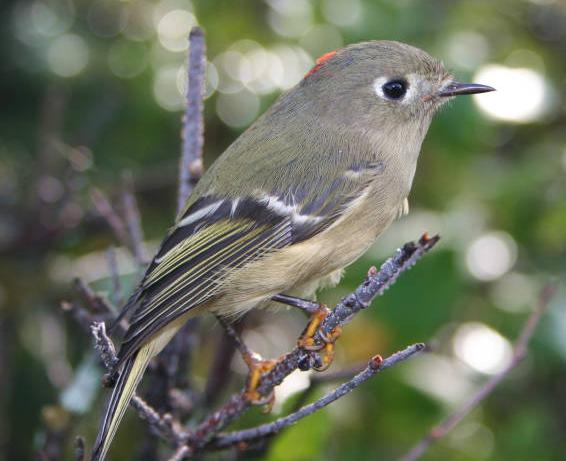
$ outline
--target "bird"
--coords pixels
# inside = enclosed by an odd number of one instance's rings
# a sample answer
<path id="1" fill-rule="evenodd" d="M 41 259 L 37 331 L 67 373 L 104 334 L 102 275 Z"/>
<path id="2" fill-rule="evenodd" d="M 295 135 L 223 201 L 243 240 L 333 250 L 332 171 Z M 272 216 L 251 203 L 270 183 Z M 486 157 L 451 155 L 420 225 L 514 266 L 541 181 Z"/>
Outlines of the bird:
<path id="1" fill-rule="evenodd" d="M 411 45 L 393 41 L 368 41 L 350 45 L 321 56 L 310 71 L 292 88 L 285 93 L 223 152 L 198 182 L 148 267 L 139 285 L 123 308 L 121 316 L 129 315 L 129 326 L 122 340 L 114 370 L 117 377 L 93 447 L 92 461 L 100 461 L 105 458 L 121 420 L 150 360 L 161 351 L 188 319 L 206 312 L 228 319 L 237 317 L 254 308 L 269 307 L 275 304 L 310 305 L 319 287 L 338 283 L 344 269 L 362 255 L 394 220 L 408 213 L 408 200 L 422 144 L 434 114 L 449 100 L 456 96 L 494 91 L 492 87 L 480 84 L 458 82 L 439 60 Z M 313 346 L 308 334 L 299 343 L 305 347 Z M 313 323 L 320 322 L 321 315 L 314 315 Z"/>

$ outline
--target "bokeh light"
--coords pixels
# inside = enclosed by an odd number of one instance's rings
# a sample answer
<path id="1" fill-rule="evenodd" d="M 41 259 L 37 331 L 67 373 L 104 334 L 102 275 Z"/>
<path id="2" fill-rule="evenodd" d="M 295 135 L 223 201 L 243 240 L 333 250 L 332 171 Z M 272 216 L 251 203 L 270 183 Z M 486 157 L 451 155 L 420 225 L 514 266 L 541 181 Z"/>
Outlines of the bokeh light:
<path id="1" fill-rule="evenodd" d="M 340 48 L 344 45 L 343 37 L 338 28 L 328 24 L 316 25 L 312 27 L 300 38 L 299 43 L 310 55 L 311 57 L 315 58 L 322 55 L 326 52 Z"/>
<path id="2" fill-rule="evenodd" d="M 170 51 L 177 52 L 188 49 L 188 36 L 190 31 L 196 24 L 196 18 L 191 12 L 180 9 L 176 9 L 166 13 L 159 21 L 157 29 L 159 40 L 163 47 Z"/>
<path id="3" fill-rule="evenodd" d="M 183 95 L 179 89 L 179 75 L 185 73 L 183 66 L 170 65 L 168 66 L 164 66 L 158 69 L 154 76 L 153 87 L 153 91 L 154 97 L 158 104 L 163 108 L 170 111 L 178 111 L 183 109 L 185 104 Z"/>
<path id="4" fill-rule="evenodd" d="M 453 405 L 460 402 L 473 391 L 473 386 L 460 363 L 438 354 L 430 354 L 422 355 L 420 360 L 407 363 L 405 371 L 405 376 L 408 383 L 440 401 L 446 404 Z"/>
<path id="5" fill-rule="evenodd" d="M 347 1 L 337 0 L 323 0 L 322 5 L 322 12 L 324 16 L 329 22 L 339 26 L 353 26 L 359 23 L 363 16 L 363 6 L 360 0 L 351 0 Z"/>
<path id="6" fill-rule="evenodd" d="M 13 11 L 12 18 L 15 34 L 19 40 L 29 45 L 36 46 L 44 45 L 46 37 L 56 37 L 68 31 L 73 24 L 75 19 L 75 9 L 73 3 L 63 2 L 52 2 L 36 1 L 32 3 L 17 3 Z"/>
<path id="7" fill-rule="evenodd" d="M 535 304 L 537 299 L 538 287 L 534 280 L 526 275 L 516 272 L 512 272 L 507 274 L 493 284 L 490 289 L 490 297 L 496 306 L 504 311 L 513 313 L 526 312 L 530 311 Z"/>
<path id="8" fill-rule="evenodd" d="M 224 94 L 218 95 L 216 103 L 217 114 L 222 121 L 227 125 L 234 128 L 241 128 L 250 124 L 258 115 L 260 104 L 258 96 L 251 92 L 245 89 L 236 93 Z"/>
<path id="9" fill-rule="evenodd" d="M 306 0 L 266 0 L 270 7 L 267 18 L 268 23 L 276 33 L 284 37 L 297 37 L 303 35 L 311 25 L 313 13 L 311 3 Z"/>
<path id="10" fill-rule="evenodd" d="M 283 383 L 275 389 L 275 400 L 274 411 L 279 412 L 282 410 L 287 399 L 297 393 L 306 389 L 310 386 L 310 372 L 301 372 L 300 370 L 296 370 L 288 376 Z"/>
<path id="11" fill-rule="evenodd" d="M 113 42 L 108 53 L 108 64 L 113 74 L 121 78 L 130 79 L 140 74 L 147 67 L 148 61 L 147 47 L 142 43 L 123 40 Z"/>
<path id="12" fill-rule="evenodd" d="M 500 372 L 508 366 L 511 360 L 512 354 L 512 349 L 509 341 L 502 336 L 497 332 L 488 326 L 478 322 L 472 322 L 461 325 L 454 334 L 453 343 L 454 353 L 460 360 L 473 369 L 484 374 L 494 374 Z"/>
<path id="13" fill-rule="evenodd" d="M 134 2 L 127 2 L 126 26 L 121 33 L 130 40 L 137 41 L 144 41 L 150 39 L 154 34 L 155 30 L 153 26 L 153 4 L 143 0 L 137 0 Z"/>
<path id="14" fill-rule="evenodd" d="M 79 36 L 75 34 L 67 34 L 57 37 L 49 46 L 47 56 L 47 62 L 52 72 L 63 77 L 72 77 L 77 75 L 85 69 L 89 60 L 89 50 L 85 41 Z"/>
<path id="15" fill-rule="evenodd" d="M 74 8 L 72 3 L 62 2 L 60 4 L 53 2 L 48 3 L 41 1 L 36 1 L 31 4 L 29 12 L 32 26 L 38 34 L 45 36 L 56 36 L 67 31 L 74 20 Z"/>
<path id="16" fill-rule="evenodd" d="M 487 59 L 490 50 L 488 42 L 484 36 L 475 31 L 459 31 L 448 38 L 446 42 L 446 53 L 448 63 L 459 68 L 469 70 L 475 69 Z"/>
<path id="17" fill-rule="evenodd" d="M 206 75 L 205 98 L 208 98 L 214 94 L 218 88 L 219 78 L 218 72 L 216 68 L 213 63 L 207 61 Z M 187 85 L 187 80 L 185 79 L 184 87 L 188 86 Z M 183 75 L 187 74 L 186 69 Z M 186 92 L 186 88 L 185 90 L 182 92 Z"/>
<path id="18" fill-rule="evenodd" d="M 491 118 L 503 121 L 517 123 L 527 123 L 537 121 L 549 113 L 553 106 L 551 99 L 553 92 L 543 76 L 538 71 L 527 68 L 512 68 L 497 64 L 490 64 L 481 68 L 474 76 L 474 81 L 480 83 L 487 82 L 497 90 L 488 97 L 474 96 L 474 101 L 482 111 Z"/>
<path id="19" fill-rule="evenodd" d="M 120 33 L 127 26 L 127 16 L 121 2 L 117 2 L 110 0 L 96 0 L 90 4 L 87 18 L 90 29 L 97 35 L 104 38 L 108 38 L 113 37 Z"/>
<path id="20" fill-rule="evenodd" d="M 517 258 L 517 249 L 516 244 L 512 237 L 508 234 L 503 232 L 491 232 L 481 236 L 473 241 L 466 252 L 466 266 L 470 273 L 476 278 L 483 281 L 487 281 L 494 280 L 502 276 L 512 268 Z"/>

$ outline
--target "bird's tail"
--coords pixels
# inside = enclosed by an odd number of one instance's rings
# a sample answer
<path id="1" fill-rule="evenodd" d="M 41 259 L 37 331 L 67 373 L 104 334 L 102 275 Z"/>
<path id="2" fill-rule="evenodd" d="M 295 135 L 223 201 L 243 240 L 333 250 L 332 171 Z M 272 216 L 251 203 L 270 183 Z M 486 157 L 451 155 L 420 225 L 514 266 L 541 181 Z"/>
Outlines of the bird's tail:
<path id="1" fill-rule="evenodd" d="M 140 348 L 138 352 L 126 361 L 113 390 L 111 397 L 100 425 L 98 435 L 93 450 L 91 461 L 103 461 L 108 451 L 117 429 L 123 417 L 136 388 L 137 387 L 150 360 L 154 356 L 155 350 L 154 344 L 150 343 Z"/>

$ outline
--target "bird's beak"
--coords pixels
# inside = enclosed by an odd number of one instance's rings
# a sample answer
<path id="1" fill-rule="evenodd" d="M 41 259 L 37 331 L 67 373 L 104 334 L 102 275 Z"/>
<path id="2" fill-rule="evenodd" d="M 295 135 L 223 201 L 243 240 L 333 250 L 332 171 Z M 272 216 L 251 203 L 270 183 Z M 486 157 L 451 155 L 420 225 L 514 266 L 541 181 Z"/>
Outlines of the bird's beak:
<path id="1" fill-rule="evenodd" d="M 468 83 L 452 82 L 444 88 L 438 93 L 438 96 L 443 97 L 449 97 L 463 95 L 476 94 L 494 91 L 496 90 L 494 88 L 486 85 L 472 83 Z"/>

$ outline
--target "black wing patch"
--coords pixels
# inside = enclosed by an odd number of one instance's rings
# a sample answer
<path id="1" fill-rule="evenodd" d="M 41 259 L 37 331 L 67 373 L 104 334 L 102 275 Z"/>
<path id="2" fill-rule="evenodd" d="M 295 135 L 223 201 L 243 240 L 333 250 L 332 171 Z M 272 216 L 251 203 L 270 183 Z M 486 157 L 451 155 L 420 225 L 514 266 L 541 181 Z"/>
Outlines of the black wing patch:
<path id="1" fill-rule="evenodd" d="M 218 294 L 219 285 L 226 273 L 226 269 L 240 267 L 270 251 L 293 244 L 291 221 L 289 217 L 276 214 L 263 206 L 259 201 L 253 204 L 246 200 L 236 203 L 229 200 L 215 200 L 208 197 L 196 202 L 185 214 L 162 244 L 160 249 L 148 269 L 137 291 L 125 309 L 133 309 L 133 314 L 119 354 L 119 364 L 129 357 L 146 340 L 167 324 L 199 305 L 208 301 Z"/>

